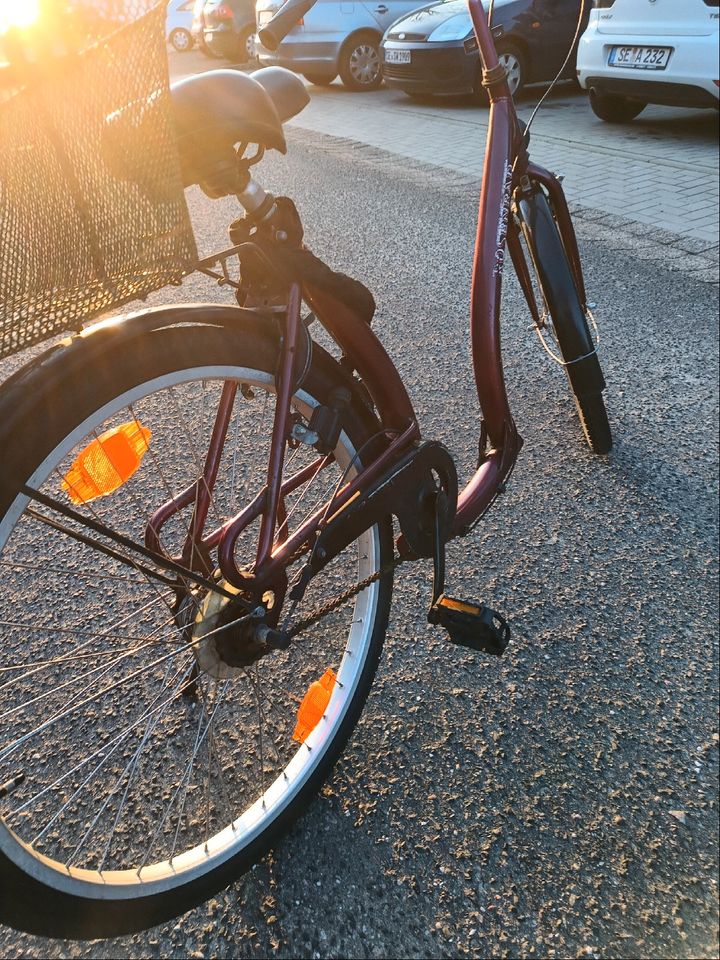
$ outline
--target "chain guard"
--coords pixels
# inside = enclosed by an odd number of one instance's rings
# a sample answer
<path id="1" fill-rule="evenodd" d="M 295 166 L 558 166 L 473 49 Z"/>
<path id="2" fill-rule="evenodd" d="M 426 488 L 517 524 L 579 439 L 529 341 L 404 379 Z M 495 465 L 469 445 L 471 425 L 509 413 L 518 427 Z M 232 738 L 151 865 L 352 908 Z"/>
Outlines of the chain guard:
<path id="1" fill-rule="evenodd" d="M 450 535 L 457 505 L 458 483 L 455 464 L 448 450 L 438 441 L 427 441 L 414 447 L 404 455 L 365 491 L 336 513 L 320 533 L 309 561 L 313 575 L 317 572 L 364 532 L 390 514 L 397 516 L 406 546 L 415 558 L 433 556 L 435 529 L 435 500 L 438 490 L 443 489 L 447 499 L 442 535 L 445 541 Z"/>

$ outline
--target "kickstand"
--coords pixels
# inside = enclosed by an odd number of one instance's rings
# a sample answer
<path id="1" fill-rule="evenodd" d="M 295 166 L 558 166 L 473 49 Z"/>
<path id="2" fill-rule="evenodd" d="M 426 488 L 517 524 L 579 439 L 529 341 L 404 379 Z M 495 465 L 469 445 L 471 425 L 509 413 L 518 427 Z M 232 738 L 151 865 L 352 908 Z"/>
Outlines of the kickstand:
<path id="1" fill-rule="evenodd" d="M 435 497 L 433 540 L 433 560 L 434 564 L 433 585 L 431 608 L 435 605 L 444 592 L 446 567 L 446 541 L 443 531 L 447 525 L 448 497 L 442 488 L 436 492 Z"/>

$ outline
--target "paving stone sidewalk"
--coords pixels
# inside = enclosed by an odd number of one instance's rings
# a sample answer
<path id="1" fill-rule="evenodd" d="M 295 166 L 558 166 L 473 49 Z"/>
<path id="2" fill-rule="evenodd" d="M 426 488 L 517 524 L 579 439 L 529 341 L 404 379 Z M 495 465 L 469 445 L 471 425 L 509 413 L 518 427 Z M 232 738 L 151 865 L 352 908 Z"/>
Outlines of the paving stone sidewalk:
<path id="1" fill-rule="evenodd" d="M 687 111 L 651 106 L 631 125 L 619 126 L 602 123 L 591 112 L 584 95 L 567 86 L 549 98 L 535 120 L 532 132 L 533 159 L 566 178 L 564 184 L 568 197 L 586 209 L 643 225 L 642 234 L 661 241 L 666 233 L 696 240 L 693 252 L 713 251 L 718 245 L 718 175 L 717 116 L 714 111 Z M 336 83 L 327 89 L 312 88 L 312 102 L 291 124 L 304 129 L 358 142 L 413 160 L 455 171 L 477 179 L 481 176 L 488 111 L 463 102 L 442 99 L 419 105 L 395 91 L 384 90 L 368 94 L 350 94 Z M 541 90 L 527 92 L 519 106 L 520 116 L 527 120 Z"/>
<path id="2" fill-rule="evenodd" d="M 686 235 L 681 235 L 659 228 L 648 233 L 646 225 L 631 219 L 588 207 L 574 201 L 569 201 L 579 238 L 608 244 L 612 249 L 625 251 L 632 260 L 659 262 L 668 273 L 684 273 L 702 282 L 717 284 L 720 280 L 720 268 L 718 264 L 718 246 Z M 436 177 L 438 193 L 461 196 L 471 203 L 475 203 L 479 189 L 479 176 L 446 169 L 439 175 L 437 166 L 412 158 L 404 158 L 390 152 L 350 138 L 337 137 L 294 126 L 288 136 L 290 143 L 299 142 L 347 160 L 348 164 L 370 166 L 392 170 L 393 176 L 406 181 L 427 184 L 429 178 Z"/>

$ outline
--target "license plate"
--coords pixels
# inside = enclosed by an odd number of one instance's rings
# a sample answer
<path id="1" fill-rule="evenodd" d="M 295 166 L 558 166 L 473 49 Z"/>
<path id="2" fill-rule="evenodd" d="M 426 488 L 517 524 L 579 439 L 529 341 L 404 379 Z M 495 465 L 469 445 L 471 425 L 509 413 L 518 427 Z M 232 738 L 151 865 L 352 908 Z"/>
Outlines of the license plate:
<path id="1" fill-rule="evenodd" d="M 664 70 L 667 66 L 672 48 L 666 47 L 632 46 L 616 46 L 611 48 L 608 65 L 614 67 L 648 70 Z"/>
<path id="2" fill-rule="evenodd" d="M 411 62 L 411 52 L 407 50 L 391 50 L 385 49 L 385 62 L 390 63 L 401 63 L 406 64 Z"/>

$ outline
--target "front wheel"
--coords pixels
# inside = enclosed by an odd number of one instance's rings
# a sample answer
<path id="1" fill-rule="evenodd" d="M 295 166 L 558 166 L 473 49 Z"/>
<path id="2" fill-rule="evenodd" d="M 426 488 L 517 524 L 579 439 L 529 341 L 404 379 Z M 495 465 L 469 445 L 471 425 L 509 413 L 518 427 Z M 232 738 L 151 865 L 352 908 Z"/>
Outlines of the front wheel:
<path id="1" fill-rule="evenodd" d="M 545 319 L 550 319 L 560 353 L 559 357 L 568 379 L 586 441 L 595 454 L 607 454 L 612 446 L 612 436 L 602 393 L 605 383 L 587 318 L 579 297 L 568 258 L 547 197 L 540 187 L 535 187 L 534 192 L 520 201 L 517 211 L 520 220 L 521 234 L 524 238 L 537 283 L 538 301 Z"/>
<path id="2" fill-rule="evenodd" d="M 179 52 L 187 52 L 191 50 L 193 46 L 193 38 L 189 31 L 183 28 L 176 28 L 170 35 L 170 42 L 174 49 Z"/>
<path id="3" fill-rule="evenodd" d="M 216 594 L 179 576 L 161 581 L 147 575 L 147 562 L 88 526 L 92 522 L 143 545 L 149 518 L 188 488 L 196 492 L 161 529 L 161 550 L 219 583 L 214 549 L 193 540 L 191 516 L 220 398 L 234 397 L 217 479 L 213 487 L 206 532 L 216 531 L 256 499 L 265 485 L 279 345 L 266 320 L 239 309 L 193 307 L 150 312 L 59 346 L 9 382 L 0 398 L 1 443 L 7 454 L 0 482 L 0 621 L 2 630 L 0 780 L 8 794 L 0 803 L 0 922 L 42 936 L 85 939 L 121 935 L 160 923 L 204 901 L 256 862 L 310 803 L 348 739 L 360 715 L 379 660 L 391 599 L 392 526 L 389 519 L 373 526 L 313 580 L 290 624 L 368 577 L 372 582 L 284 649 L 248 661 L 243 633 L 232 634 L 235 653 L 214 634 Z M 322 469 L 314 470 L 318 454 L 303 443 L 287 453 L 286 476 L 308 468 L 308 480 L 286 497 L 277 532 L 294 529 L 347 477 L 352 476 L 379 427 L 352 379 L 317 345 L 309 368 L 292 401 L 300 424 L 340 386 L 351 395 L 338 445 Z M 321 716 L 296 729 L 299 705 L 310 687 L 325 677 L 331 693 Z M 235 559 L 242 569 L 252 569 L 259 517 L 236 542 Z M 287 572 L 291 582 L 306 558 L 298 556 Z M 24 484 L 47 499 L 29 500 Z"/>
<path id="4" fill-rule="evenodd" d="M 379 39 L 374 33 L 364 32 L 355 35 L 346 42 L 341 51 L 338 66 L 341 79 L 344 85 L 354 91 L 368 91 L 378 89 L 382 82 L 382 75 L 379 48 Z"/>
<path id="5" fill-rule="evenodd" d="M 314 85 L 322 87 L 330 86 L 333 82 L 335 78 L 335 75 L 307 74 L 307 73 L 303 75 L 307 81 Z"/>

